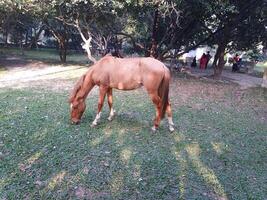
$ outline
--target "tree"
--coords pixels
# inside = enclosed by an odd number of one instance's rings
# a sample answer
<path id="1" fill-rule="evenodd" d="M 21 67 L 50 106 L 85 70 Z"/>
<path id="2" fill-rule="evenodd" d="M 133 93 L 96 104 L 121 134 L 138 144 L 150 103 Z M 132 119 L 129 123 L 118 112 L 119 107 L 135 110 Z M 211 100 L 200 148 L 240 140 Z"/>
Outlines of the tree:
<path id="1" fill-rule="evenodd" d="M 84 43 L 83 46 L 87 53 L 89 61 L 96 62 L 92 50 L 101 52 L 101 54 L 107 53 L 112 45 L 116 49 L 122 41 L 127 44 L 131 44 L 134 51 L 148 56 L 152 56 L 162 60 L 170 58 L 175 58 L 203 44 L 217 47 L 213 64 L 215 77 L 219 77 L 222 71 L 224 64 L 224 56 L 226 52 L 238 50 L 244 50 L 253 49 L 266 38 L 266 0 L 253 0 L 241 1 L 233 0 L 217 1 L 209 0 L 205 1 L 201 0 L 154 0 L 150 1 L 142 0 L 128 0 L 124 1 L 118 0 L 60 0 L 56 1 L 46 0 L 16 0 L 15 3 L 10 0 L 0 0 L 0 10 L 6 11 L 0 14 L 1 31 L 8 33 L 12 27 L 20 27 L 15 34 L 21 29 L 21 38 L 33 48 L 37 43 L 39 36 L 43 29 L 49 30 L 58 43 L 60 57 L 62 62 L 66 61 L 66 56 L 68 41 L 75 35 L 80 35 L 81 39 Z M 35 30 L 34 37 L 29 37 L 30 33 L 28 29 Z M 15 19 L 16 26 L 13 24 L 12 19 Z"/>
<path id="2" fill-rule="evenodd" d="M 19 44 L 21 47 L 30 45 L 31 47 L 36 46 L 39 37 L 42 30 L 39 17 L 37 17 L 35 8 L 33 10 L 34 1 L 19 1 L 14 2 L 10 0 L 2 0 L 0 3 L 0 16 L 1 26 L 0 30 L 4 36 L 5 44 L 7 47 L 8 40 L 8 36 L 10 36 L 15 44 Z M 35 34 L 33 34 L 32 29 L 34 29 Z M 28 8 L 30 6 L 31 10 Z"/>
<path id="3" fill-rule="evenodd" d="M 266 1 L 260 0 L 237 1 L 229 0 L 221 2 L 222 1 L 211 1 L 211 0 L 204 3 L 205 9 L 209 18 L 206 19 L 204 26 L 212 33 L 210 39 L 208 40 L 208 44 L 213 45 L 217 45 L 217 48 L 213 63 L 214 71 L 214 77 L 219 78 L 222 72 L 225 63 L 224 56 L 227 51 L 240 50 L 247 50 L 256 47 L 263 39 L 266 34 Z"/>
<path id="4" fill-rule="evenodd" d="M 150 55 L 159 59 L 164 60 L 170 58 L 175 58 L 201 45 L 206 43 L 208 39 L 206 27 L 201 26 L 208 16 L 201 7 L 196 3 L 201 1 L 169 1 L 165 0 L 163 1 L 131 1 L 131 3 L 124 6 L 127 11 L 128 17 L 128 26 L 125 26 L 121 34 L 129 38 L 136 50 L 142 50 L 146 55 Z"/>

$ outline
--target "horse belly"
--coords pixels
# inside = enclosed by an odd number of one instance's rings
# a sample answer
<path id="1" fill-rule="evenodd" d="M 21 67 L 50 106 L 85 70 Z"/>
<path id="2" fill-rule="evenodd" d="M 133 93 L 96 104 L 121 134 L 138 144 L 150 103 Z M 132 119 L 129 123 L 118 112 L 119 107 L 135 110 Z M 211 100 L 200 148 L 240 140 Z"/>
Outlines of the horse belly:
<path id="1" fill-rule="evenodd" d="M 112 88 L 115 88 L 121 90 L 131 90 L 136 89 L 142 86 L 142 83 L 140 78 L 134 77 L 130 77 L 124 76 L 119 79 L 114 79 L 110 80 L 111 82 L 111 84 L 110 84 Z"/>
<path id="2" fill-rule="evenodd" d="M 142 86 L 142 83 L 140 83 L 133 81 L 121 81 L 117 83 L 111 85 L 113 89 L 114 88 L 121 90 L 131 90 L 136 89 Z"/>

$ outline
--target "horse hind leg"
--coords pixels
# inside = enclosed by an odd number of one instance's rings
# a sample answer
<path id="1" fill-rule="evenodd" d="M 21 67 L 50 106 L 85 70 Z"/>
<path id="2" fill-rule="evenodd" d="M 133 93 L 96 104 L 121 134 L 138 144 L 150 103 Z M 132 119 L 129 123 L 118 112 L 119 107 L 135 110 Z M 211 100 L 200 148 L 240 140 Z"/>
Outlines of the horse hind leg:
<path id="1" fill-rule="evenodd" d="M 112 120 L 115 114 L 115 111 L 112 106 L 113 106 L 113 99 L 112 92 L 112 88 L 109 88 L 107 92 L 108 102 L 109 107 L 110 109 L 110 113 L 108 119 L 109 121 L 113 121 Z"/>
<path id="2" fill-rule="evenodd" d="M 151 93 L 150 96 L 156 108 L 156 116 L 154 120 L 154 126 L 152 127 L 152 131 L 156 131 L 157 130 L 161 120 L 161 113 L 162 101 L 160 97 L 155 93 Z M 173 122 L 172 116 L 172 112 L 171 105 L 170 101 L 168 99 L 168 103 L 166 108 L 167 120 L 168 118 L 169 131 L 172 132 L 176 129 L 174 129 L 175 126 Z"/>
<path id="3" fill-rule="evenodd" d="M 170 101 L 168 99 L 168 104 L 166 110 L 167 115 L 168 119 L 169 128 L 170 132 L 173 132 L 174 130 L 174 126 L 175 126 L 172 119 L 172 113 Z"/>
<path id="4" fill-rule="evenodd" d="M 162 101 L 161 99 L 156 92 L 155 93 L 151 93 L 149 94 L 156 108 L 156 116 L 154 120 L 154 126 L 151 128 L 154 133 L 158 128 L 161 120 L 161 113 Z"/>
<path id="5" fill-rule="evenodd" d="M 91 125 L 91 127 L 93 127 L 97 125 L 101 117 L 101 112 L 104 102 L 105 96 L 107 92 L 107 88 L 103 87 L 100 86 L 99 89 L 99 94 L 100 92 L 99 96 L 98 105 L 98 109 L 97 114 L 94 120 Z"/>

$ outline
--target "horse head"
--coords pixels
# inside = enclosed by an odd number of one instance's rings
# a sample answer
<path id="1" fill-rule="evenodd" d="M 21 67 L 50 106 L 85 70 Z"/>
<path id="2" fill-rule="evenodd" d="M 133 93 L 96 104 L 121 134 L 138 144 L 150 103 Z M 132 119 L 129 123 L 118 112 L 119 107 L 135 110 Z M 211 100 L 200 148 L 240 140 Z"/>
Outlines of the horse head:
<path id="1" fill-rule="evenodd" d="M 86 106 L 84 101 L 74 100 L 76 101 L 71 102 L 70 105 L 71 118 L 72 124 L 79 124 L 82 116 L 85 110 Z"/>
<path id="2" fill-rule="evenodd" d="M 79 123 L 84 112 L 86 107 L 85 102 L 85 100 L 84 95 L 80 95 L 83 94 L 82 87 L 82 86 L 85 76 L 82 76 L 76 85 L 69 100 L 70 105 L 70 109 L 71 117 L 72 124 L 79 124 Z"/>

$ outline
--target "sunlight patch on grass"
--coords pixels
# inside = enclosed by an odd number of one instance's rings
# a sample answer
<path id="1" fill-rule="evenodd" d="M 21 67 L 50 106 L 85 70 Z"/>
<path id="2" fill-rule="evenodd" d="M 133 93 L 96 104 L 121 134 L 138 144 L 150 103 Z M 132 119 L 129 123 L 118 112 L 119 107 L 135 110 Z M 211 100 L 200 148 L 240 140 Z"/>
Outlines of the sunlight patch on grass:
<path id="1" fill-rule="evenodd" d="M 117 139 L 117 143 L 120 145 L 122 145 L 124 141 L 124 135 L 126 131 L 125 129 L 121 129 L 118 133 Z"/>
<path id="2" fill-rule="evenodd" d="M 188 166 L 187 161 L 184 156 L 182 151 L 178 151 L 175 147 L 174 145 L 171 149 L 172 154 L 174 155 L 176 160 L 177 160 L 179 167 L 180 168 L 178 176 L 179 176 L 179 187 L 178 185 L 179 193 L 179 198 L 181 199 L 185 199 L 186 185 Z M 178 144 L 186 139 L 183 133 L 179 132 L 180 133 L 173 136 L 175 137 L 173 137 L 176 143 Z"/>
<path id="3" fill-rule="evenodd" d="M 13 178 L 17 176 L 17 174 L 14 170 L 14 172 L 12 172 L 9 174 L 5 174 L 5 176 L 1 176 L 0 183 L 0 199 L 2 200 L 1 197 L 2 199 L 1 193 L 2 195 L 2 191 L 5 191 L 5 187 L 9 185 L 11 183 L 12 183 Z M 1 173 L 0 175 L 2 175 Z M 4 195 L 4 192 L 3 193 Z"/>
<path id="4" fill-rule="evenodd" d="M 7 179 L 5 178 L 1 178 L 0 183 L 0 189 L 2 190 L 7 183 Z"/>
<path id="5" fill-rule="evenodd" d="M 122 150 L 121 154 L 120 155 L 122 161 L 126 164 L 128 164 L 130 160 L 132 153 L 132 148 L 128 147 L 128 148 Z"/>
<path id="6" fill-rule="evenodd" d="M 97 146 L 101 144 L 104 140 L 106 140 L 111 136 L 111 132 L 104 131 L 104 135 L 100 136 L 101 137 L 95 138 L 95 139 L 91 141 L 91 145 L 93 146 Z"/>
<path id="7" fill-rule="evenodd" d="M 9 183 L 11 179 L 10 177 L 4 177 L 6 178 L 2 177 L 1 176 L 0 183 L 0 190 L 3 191 L 4 187 L 9 184 Z M 1 194 L 0 197 L 1 199 Z"/>
<path id="8" fill-rule="evenodd" d="M 111 193 L 114 195 L 115 195 L 122 189 L 123 185 L 123 181 L 124 177 L 122 173 L 120 172 L 118 172 L 114 174 L 113 177 L 113 178 L 110 185 L 111 189 Z"/>
<path id="9" fill-rule="evenodd" d="M 198 158 L 201 152 L 201 150 L 198 143 L 193 143 L 189 145 L 186 147 L 187 154 L 188 153 L 191 157 L 195 158 Z"/>
<path id="10" fill-rule="evenodd" d="M 175 157 L 178 162 L 179 168 L 180 168 L 178 176 L 179 180 L 179 187 L 178 185 L 179 191 L 179 198 L 181 199 L 185 199 L 186 185 L 187 176 L 188 166 L 187 161 L 181 153 L 180 151 L 177 151 L 175 147 L 171 147 L 173 148 L 171 150 Z M 177 138 L 181 139 L 181 136 L 175 138 L 179 139 Z M 178 136 L 177 134 L 176 136 Z"/>
<path id="11" fill-rule="evenodd" d="M 32 163 L 33 164 L 44 154 L 41 152 L 36 152 L 35 154 L 28 158 L 25 162 L 21 163 L 18 164 L 18 166 L 19 170 L 24 172 L 28 169 L 32 167 Z"/>
<path id="12" fill-rule="evenodd" d="M 71 185 L 75 185 L 75 184 L 80 182 L 83 177 L 88 174 L 88 168 L 86 167 L 81 170 L 79 170 L 76 174 L 72 175 L 68 174 L 68 176 L 66 180 L 67 182 L 67 184 Z"/>
<path id="13" fill-rule="evenodd" d="M 135 164 L 133 168 L 133 172 L 132 175 L 135 180 L 138 180 L 141 176 L 141 165 L 137 164 Z"/>
<path id="14" fill-rule="evenodd" d="M 112 132 L 111 128 L 106 128 L 105 130 L 104 128 L 104 133 L 106 137 L 110 137 L 112 133 Z"/>
<path id="15" fill-rule="evenodd" d="M 180 199 L 184 199 L 185 197 L 186 187 L 187 171 L 188 167 L 187 165 L 187 161 L 185 159 L 181 158 L 180 157 L 179 162 L 181 170 L 181 172 L 179 180 L 179 187 Z"/>
<path id="16" fill-rule="evenodd" d="M 216 142 L 211 142 L 211 144 L 213 148 L 214 151 L 219 155 L 223 153 L 224 145 L 224 144 Z"/>
<path id="17" fill-rule="evenodd" d="M 93 140 L 91 143 L 92 146 L 96 146 L 100 144 L 104 139 L 104 136 L 100 136 L 102 137 L 99 137 Z"/>
<path id="18" fill-rule="evenodd" d="M 176 134 L 178 135 L 174 135 L 174 137 L 173 137 L 176 143 L 177 141 L 177 143 L 183 141 L 185 139 L 183 134 L 178 134 L 180 135 Z"/>
<path id="19" fill-rule="evenodd" d="M 42 154 L 42 152 L 36 152 L 36 153 L 26 160 L 26 163 L 31 165 L 32 164 L 39 159 Z"/>
<path id="20" fill-rule="evenodd" d="M 208 185 L 208 187 L 211 187 L 218 199 L 227 199 L 227 197 L 223 187 L 220 183 L 216 175 L 213 170 L 208 168 L 208 167 L 203 164 L 199 157 L 201 152 L 201 150 L 198 143 L 194 143 L 189 145 L 186 148 L 186 150 L 193 165 L 196 171 L 204 180 Z"/>
<path id="21" fill-rule="evenodd" d="M 45 127 L 42 131 L 38 131 L 33 134 L 31 138 L 33 141 L 42 141 L 46 137 L 48 133 L 48 129 L 46 128 Z"/>
<path id="22" fill-rule="evenodd" d="M 54 176 L 55 177 L 52 177 L 48 184 L 48 189 L 53 190 L 56 186 L 61 184 L 66 174 L 66 171 L 62 170 L 64 171 L 62 171 Z"/>

